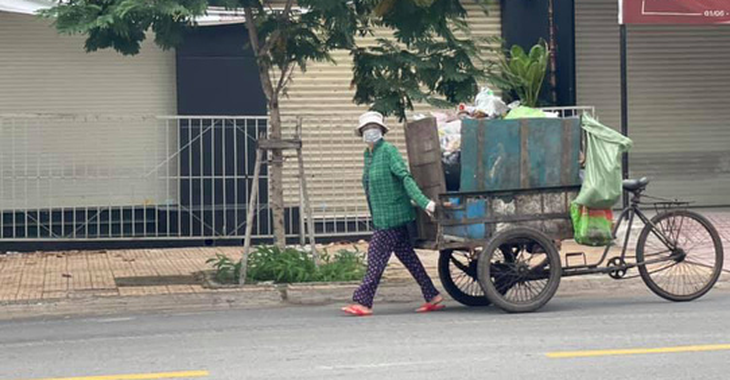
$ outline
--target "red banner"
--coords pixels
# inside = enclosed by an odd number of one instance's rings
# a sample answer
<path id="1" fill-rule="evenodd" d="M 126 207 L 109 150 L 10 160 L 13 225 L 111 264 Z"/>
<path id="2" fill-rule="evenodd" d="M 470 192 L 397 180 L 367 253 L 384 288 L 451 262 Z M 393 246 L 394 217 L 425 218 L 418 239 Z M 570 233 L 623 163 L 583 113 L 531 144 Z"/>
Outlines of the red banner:
<path id="1" fill-rule="evenodd" d="M 730 24 L 730 0 L 619 0 L 619 24 Z"/>

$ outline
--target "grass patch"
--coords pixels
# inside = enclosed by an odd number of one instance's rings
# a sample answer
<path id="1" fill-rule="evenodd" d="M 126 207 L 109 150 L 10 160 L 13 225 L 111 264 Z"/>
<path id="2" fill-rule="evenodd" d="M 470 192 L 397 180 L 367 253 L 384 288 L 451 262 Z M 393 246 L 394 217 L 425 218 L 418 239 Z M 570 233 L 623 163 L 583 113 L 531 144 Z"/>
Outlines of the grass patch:
<path id="1" fill-rule="evenodd" d="M 332 255 L 325 251 L 320 253 L 320 265 L 316 267 L 311 253 L 293 248 L 280 249 L 274 246 L 258 246 L 249 256 L 247 275 L 247 282 L 251 283 L 262 282 L 288 283 L 327 282 L 355 281 L 363 278 L 365 271 L 365 265 L 364 254 L 358 250 L 340 250 Z M 207 261 L 215 270 L 215 280 L 222 284 L 232 284 L 237 283 L 241 268 L 241 262 L 232 260 L 227 256 L 219 254 Z"/>

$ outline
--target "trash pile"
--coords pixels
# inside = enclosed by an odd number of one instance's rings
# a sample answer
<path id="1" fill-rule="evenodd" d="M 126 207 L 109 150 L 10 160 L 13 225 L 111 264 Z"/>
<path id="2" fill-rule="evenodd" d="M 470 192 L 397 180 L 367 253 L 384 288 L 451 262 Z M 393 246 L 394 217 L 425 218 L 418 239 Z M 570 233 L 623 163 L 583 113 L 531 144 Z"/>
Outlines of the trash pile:
<path id="1" fill-rule="evenodd" d="M 544 112 L 540 109 L 522 106 L 519 101 L 507 104 L 488 87 L 484 87 L 476 97 L 472 105 L 460 104 L 456 110 L 444 110 L 431 112 L 430 116 L 436 118 L 442 154 L 442 162 L 445 174 L 447 191 L 458 191 L 460 187 L 460 179 L 461 167 L 460 163 L 461 147 L 461 126 L 463 118 L 486 119 L 509 119 L 559 117 L 556 113 Z M 425 114 L 414 115 L 415 120 L 427 117 Z"/>

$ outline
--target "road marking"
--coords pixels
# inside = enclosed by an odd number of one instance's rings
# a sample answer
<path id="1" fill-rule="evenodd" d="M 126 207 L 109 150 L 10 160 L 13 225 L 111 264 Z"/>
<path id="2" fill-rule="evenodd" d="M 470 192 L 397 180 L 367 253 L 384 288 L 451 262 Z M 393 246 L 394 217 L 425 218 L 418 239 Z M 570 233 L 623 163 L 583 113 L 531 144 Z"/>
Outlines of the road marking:
<path id="1" fill-rule="evenodd" d="M 619 349 L 609 350 L 593 350 L 577 351 L 555 352 L 547 353 L 546 356 L 550 358 L 569 358 L 590 357 L 609 356 L 628 355 L 651 354 L 673 353 L 696 352 L 711 351 L 730 350 L 730 344 L 718 344 L 714 345 L 699 345 L 683 346 L 656 348 Z"/>
<path id="2" fill-rule="evenodd" d="M 134 374 L 110 375 L 79 377 L 57 378 L 33 379 L 36 380 L 153 380 L 160 379 L 183 378 L 203 377 L 209 375 L 209 371 L 181 371 L 179 372 L 166 372 L 156 373 Z"/>
<path id="3" fill-rule="evenodd" d="M 410 362 L 390 362 L 380 363 L 364 364 L 342 365 L 322 366 L 318 366 L 317 369 L 322 370 L 344 370 L 367 369 L 372 369 L 393 367 L 404 366 L 420 366 L 424 365 L 433 364 L 433 361 L 421 361 L 419 362 L 414 361 Z"/>
<path id="4" fill-rule="evenodd" d="M 99 319 L 95 321 L 98 323 L 109 323 L 124 322 L 133 320 L 136 318 L 128 317 L 122 317 L 118 318 L 111 318 Z"/>

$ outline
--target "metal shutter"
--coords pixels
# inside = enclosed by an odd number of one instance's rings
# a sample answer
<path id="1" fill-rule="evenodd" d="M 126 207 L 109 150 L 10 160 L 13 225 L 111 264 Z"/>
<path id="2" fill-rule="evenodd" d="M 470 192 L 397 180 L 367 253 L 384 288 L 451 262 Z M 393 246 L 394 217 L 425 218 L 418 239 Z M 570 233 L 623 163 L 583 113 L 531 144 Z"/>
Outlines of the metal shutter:
<path id="1" fill-rule="evenodd" d="M 138 56 L 127 57 L 110 50 L 88 53 L 83 50 L 84 40 L 83 36 L 59 36 L 47 21 L 34 16 L 0 12 L 0 116 L 0 164 L 6 178 L 22 177 L 26 180 L 3 181 L 0 187 L 0 205 L 2 209 L 68 207 L 140 204 L 144 202 L 161 203 L 171 201 L 164 198 L 167 184 L 144 172 L 151 172 L 169 145 L 174 144 L 172 130 L 153 116 L 176 114 L 175 56 L 173 51 L 161 51 L 149 40 Z M 117 181 L 103 180 L 103 176 L 114 177 Z"/>
<path id="2" fill-rule="evenodd" d="M 629 120 L 629 135 L 635 144 L 630 156 L 631 177 L 648 176 L 652 181 L 648 193 L 668 197 L 676 197 L 696 201 L 698 205 L 709 206 L 730 205 L 730 108 L 727 103 L 730 96 L 730 26 L 654 26 L 628 26 Z M 576 22 L 577 103 L 595 106 L 601 121 L 616 128 L 620 127 L 619 29 L 617 19 L 618 9 L 617 0 L 577 0 L 575 4 Z"/>

